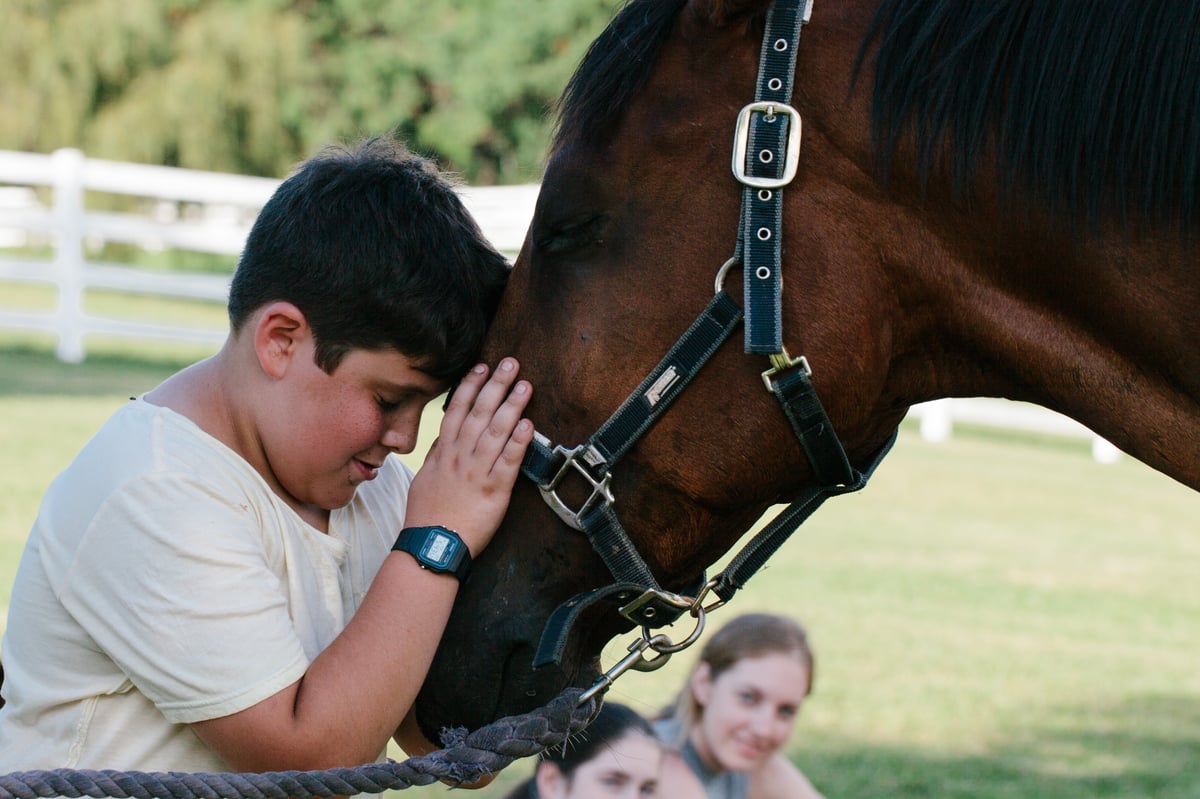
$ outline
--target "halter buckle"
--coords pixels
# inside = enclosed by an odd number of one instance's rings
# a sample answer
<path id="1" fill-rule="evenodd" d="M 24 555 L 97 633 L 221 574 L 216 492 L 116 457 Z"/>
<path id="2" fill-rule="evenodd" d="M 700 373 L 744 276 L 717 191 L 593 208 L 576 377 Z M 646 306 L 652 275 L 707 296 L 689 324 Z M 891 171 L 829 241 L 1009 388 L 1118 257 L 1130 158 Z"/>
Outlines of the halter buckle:
<path id="1" fill-rule="evenodd" d="M 693 601 L 685 597 L 670 592 L 654 589 L 648 589 L 639 596 L 618 608 L 619 614 L 628 620 L 645 628 L 655 628 L 671 624 L 693 607 Z"/>
<path id="2" fill-rule="evenodd" d="M 612 685 L 618 677 L 631 669 L 644 672 L 653 671 L 665 665 L 672 653 L 657 653 L 652 658 L 646 655 L 646 649 L 654 650 L 650 639 L 643 637 L 635 640 L 626 649 L 630 652 L 605 672 L 579 697 L 577 707 L 585 704 L 592 698 Z"/>
<path id="3" fill-rule="evenodd" d="M 806 376 L 811 377 L 812 370 L 805 356 L 792 358 L 784 348 L 781 352 L 768 355 L 772 367 L 760 373 L 766 390 L 770 393 L 775 394 L 772 378 L 779 373 L 800 365 Z"/>
<path id="4" fill-rule="evenodd" d="M 743 107 L 739 113 L 735 126 L 735 138 L 732 159 L 732 168 L 735 178 L 744 185 L 752 188 L 767 189 L 781 188 L 791 182 L 797 172 L 800 150 L 802 122 L 798 111 L 792 106 L 777 102 L 754 102 Z M 781 116 L 787 117 L 789 126 L 783 173 L 781 177 L 756 177 L 746 173 L 746 159 L 749 143 L 750 125 L 752 117 L 755 112 L 766 114 L 769 120 Z"/>
<path id="5" fill-rule="evenodd" d="M 562 521 L 577 531 L 584 532 L 584 527 L 581 520 L 583 515 L 600 500 L 610 505 L 616 502 L 610 488 L 611 474 L 606 472 L 598 479 L 594 477 L 585 465 L 580 463 L 580 459 L 594 466 L 605 462 L 591 446 L 581 445 L 568 449 L 558 444 L 553 451 L 553 455 L 564 457 L 564 462 L 550 481 L 538 486 L 543 499 Z M 572 467 L 584 478 L 591 487 L 591 493 L 577 511 L 570 509 L 557 495 L 555 490 Z"/>

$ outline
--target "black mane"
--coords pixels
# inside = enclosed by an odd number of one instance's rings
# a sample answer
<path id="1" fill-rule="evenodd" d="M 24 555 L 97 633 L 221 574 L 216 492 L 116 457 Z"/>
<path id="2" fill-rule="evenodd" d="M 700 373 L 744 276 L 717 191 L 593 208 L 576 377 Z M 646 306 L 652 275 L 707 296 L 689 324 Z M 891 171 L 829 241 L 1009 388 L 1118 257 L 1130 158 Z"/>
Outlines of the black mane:
<path id="1" fill-rule="evenodd" d="M 1077 222 L 1141 215 L 1158 223 L 1195 228 L 1200 209 L 1200 3 L 1165 0 L 883 0 L 858 56 L 860 69 L 875 47 L 872 130 L 880 177 L 887 179 L 901 142 L 911 142 L 918 156 L 917 171 L 923 185 L 937 174 L 945 175 L 961 198 L 968 196 L 982 158 L 997 166 L 1003 197 L 1019 194 Z M 622 108 L 644 84 L 684 0 L 628 0 L 601 36 L 594 41 L 560 100 L 557 145 L 567 131 L 589 143 L 602 142 L 615 126 Z M 819 4 L 813 25 L 820 25 Z"/>
<path id="2" fill-rule="evenodd" d="M 624 105 L 643 85 L 654 67 L 660 48 L 670 33 L 675 17 L 687 0 L 628 0 L 600 36 L 591 44 L 578 68 L 568 83 L 561 99 L 555 144 L 559 143 L 566 130 L 589 143 L 601 142 L 612 130 Z"/>
<path id="3" fill-rule="evenodd" d="M 921 181 L 942 170 L 960 194 L 968 189 L 981 158 L 992 159 L 999 170 L 1004 195 L 1019 190 L 1077 222 L 1095 223 L 1110 214 L 1126 221 L 1134 213 L 1163 224 L 1195 224 L 1200 158 L 1200 4 L 1167 0 L 989 0 L 883 0 L 867 40 L 878 39 L 874 81 L 872 125 L 881 176 L 887 176 L 898 144 L 907 137 L 915 144 Z"/>

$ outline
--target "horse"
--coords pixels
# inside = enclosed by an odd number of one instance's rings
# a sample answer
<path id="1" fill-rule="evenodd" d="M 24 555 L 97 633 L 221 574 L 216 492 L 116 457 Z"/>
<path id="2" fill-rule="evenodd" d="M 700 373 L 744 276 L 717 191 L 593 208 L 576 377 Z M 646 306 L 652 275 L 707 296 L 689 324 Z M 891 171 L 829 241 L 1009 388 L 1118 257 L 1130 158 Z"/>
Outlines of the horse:
<path id="1" fill-rule="evenodd" d="M 528 413 L 559 457 L 536 481 L 519 481 L 503 524 L 464 585 L 416 708 L 427 734 L 534 708 L 569 686 L 589 686 L 600 676 L 599 652 L 612 637 L 639 624 L 645 631 L 622 665 L 651 668 L 679 641 L 662 646 L 639 601 L 664 618 L 704 614 L 705 573 L 770 506 L 860 487 L 912 405 L 945 397 L 993 396 L 1036 403 L 1073 418 L 1163 474 L 1200 491 L 1200 281 L 1196 237 L 1200 207 L 1200 5 L 1162 2 L 1093 5 L 1065 0 L 847 0 L 807 4 L 764 0 L 628 0 L 588 51 L 565 90 L 534 216 L 485 346 L 485 358 L 514 354 L 536 389 Z M 598 446 L 618 416 L 675 389 L 674 341 L 706 320 L 715 295 L 722 298 L 721 333 L 701 341 L 710 352 L 661 414 L 639 420 L 636 443 Z M 610 603 L 588 599 L 607 585 L 621 535 L 660 592 L 626 592 Z M 798 426 L 778 387 L 792 376 L 811 385 L 816 409 Z M 613 542 L 597 543 L 574 528 L 599 510 L 620 518 Z M 798 17 L 793 38 L 770 33 L 776 12 Z M 763 294 L 760 279 L 785 283 Z"/>

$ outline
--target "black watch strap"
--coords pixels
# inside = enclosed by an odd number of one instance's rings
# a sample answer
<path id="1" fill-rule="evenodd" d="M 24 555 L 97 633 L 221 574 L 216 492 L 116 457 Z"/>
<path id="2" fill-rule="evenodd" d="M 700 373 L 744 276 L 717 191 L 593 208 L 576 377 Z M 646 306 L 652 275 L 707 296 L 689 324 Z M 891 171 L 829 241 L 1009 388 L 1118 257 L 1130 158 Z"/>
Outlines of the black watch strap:
<path id="1" fill-rule="evenodd" d="M 436 526 L 405 527 L 400 533 L 392 549 L 410 553 L 422 568 L 438 573 L 453 574 L 461 583 L 466 577 L 471 564 L 471 556 L 468 548 L 457 533 L 445 527 Z"/>

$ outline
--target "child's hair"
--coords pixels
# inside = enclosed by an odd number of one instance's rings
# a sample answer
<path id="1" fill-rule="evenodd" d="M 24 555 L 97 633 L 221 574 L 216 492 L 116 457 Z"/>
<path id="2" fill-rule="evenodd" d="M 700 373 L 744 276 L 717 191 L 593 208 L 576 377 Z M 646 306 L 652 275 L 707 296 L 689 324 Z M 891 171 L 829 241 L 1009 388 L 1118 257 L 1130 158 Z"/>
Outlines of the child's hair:
<path id="1" fill-rule="evenodd" d="M 641 732 L 658 744 L 652 728 L 646 719 L 634 710 L 624 705 L 605 702 L 595 719 L 582 731 L 561 745 L 546 750 L 539 757 L 539 763 L 546 762 L 554 764 L 566 779 L 570 779 L 577 768 L 590 761 L 602 750 L 632 731 Z M 506 799 L 534 799 L 537 795 L 535 781 L 532 777 L 509 793 Z"/>
<path id="2" fill-rule="evenodd" d="M 714 680 L 742 659 L 773 654 L 796 655 L 804 665 L 807 676 L 804 695 L 811 694 L 814 677 L 814 658 L 804 629 L 798 622 L 785 616 L 761 613 L 751 613 L 736 617 L 724 625 L 706 642 L 673 707 L 666 710 L 663 715 L 673 717 L 677 722 L 681 739 L 686 739 L 701 717 L 702 709 L 697 702 L 691 688 L 691 676 L 701 664 L 707 664 L 710 676 Z"/>
<path id="3" fill-rule="evenodd" d="M 293 302 L 305 316 L 315 337 L 317 365 L 331 373 L 350 349 L 394 349 L 413 359 L 422 371 L 451 383 L 474 365 L 508 273 L 508 263 L 486 240 L 451 185 L 432 165 L 390 137 L 375 137 L 351 147 L 331 146 L 301 165 L 279 187 L 261 211 L 251 231 L 232 282 L 228 307 L 231 327 L 236 333 L 255 310 L 272 301 Z"/>

